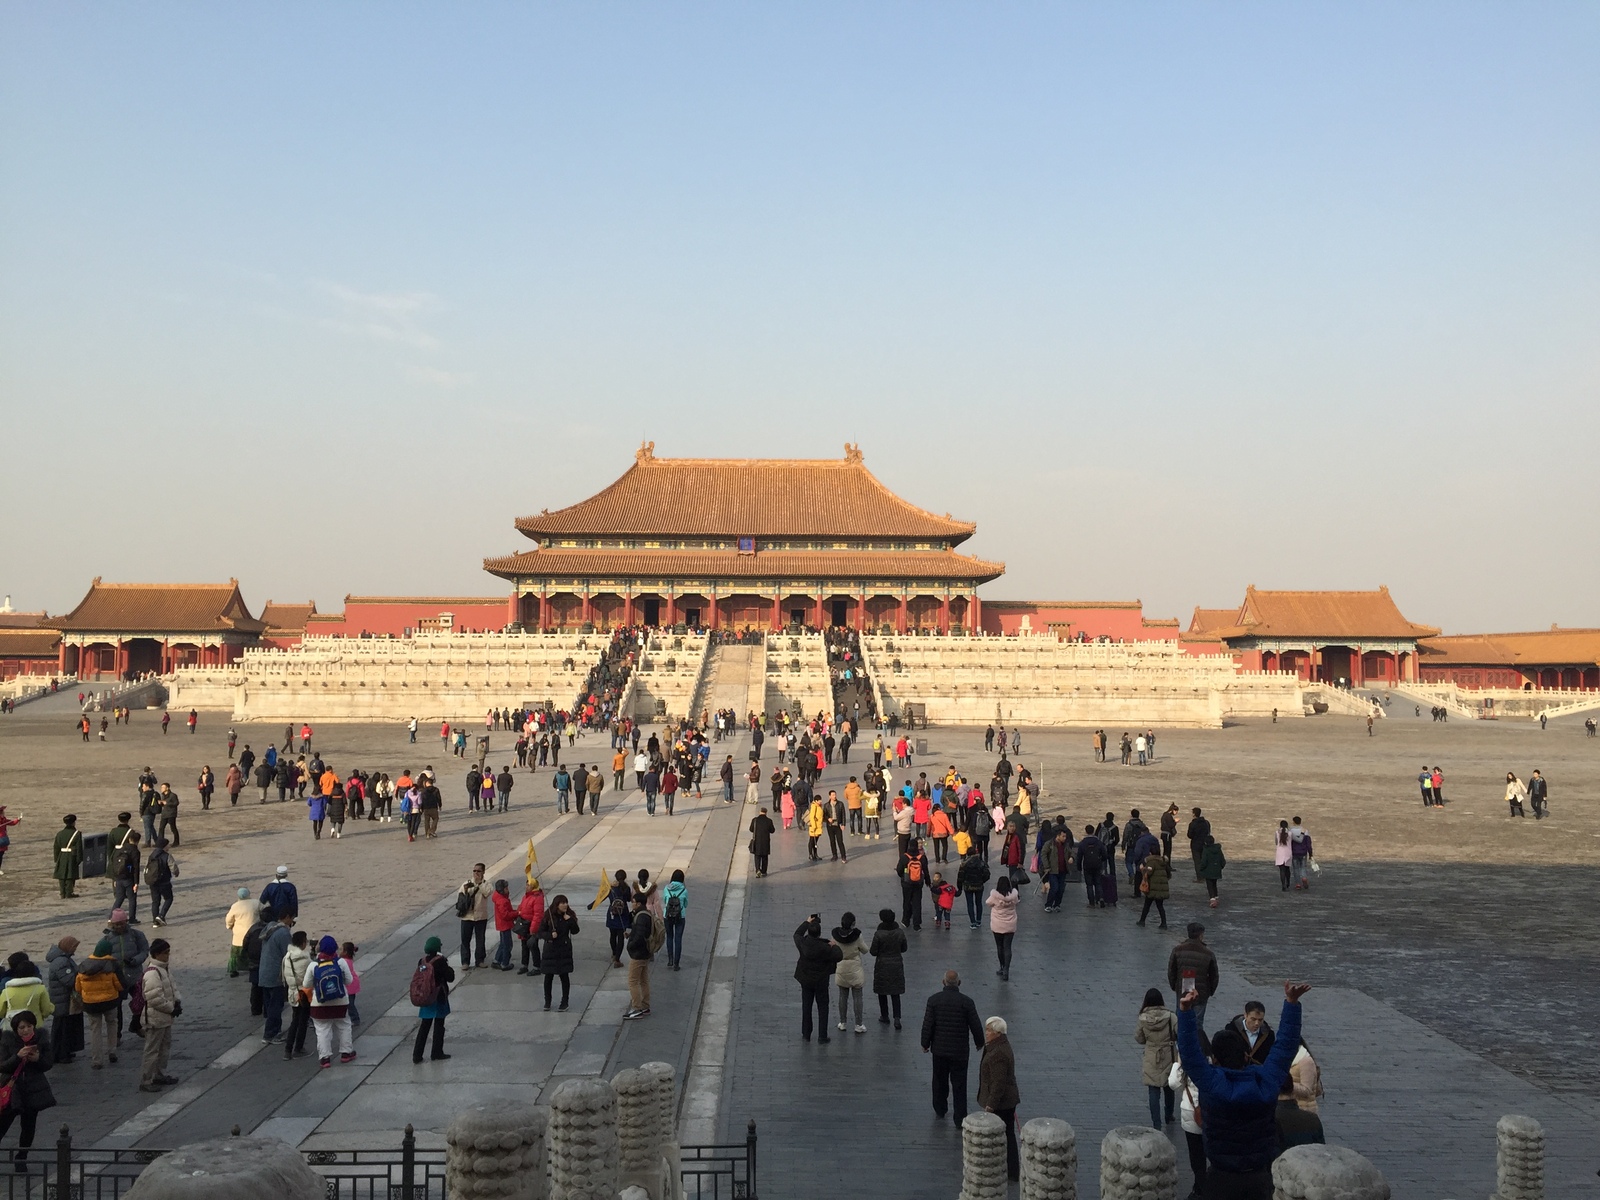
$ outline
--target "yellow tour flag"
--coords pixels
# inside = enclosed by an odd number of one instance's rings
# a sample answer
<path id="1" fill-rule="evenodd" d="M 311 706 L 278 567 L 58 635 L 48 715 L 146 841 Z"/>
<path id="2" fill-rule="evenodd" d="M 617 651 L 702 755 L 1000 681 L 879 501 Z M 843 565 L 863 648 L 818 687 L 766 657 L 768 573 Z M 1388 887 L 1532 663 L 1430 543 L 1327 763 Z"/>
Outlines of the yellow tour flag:
<path id="1" fill-rule="evenodd" d="M 537 880 L 536 869 L 538 865 L 538 857 L 533 839 L 530 838 L 528 842 L 525 870 L 525 876 L 528 888 L 532 888 Z"/>

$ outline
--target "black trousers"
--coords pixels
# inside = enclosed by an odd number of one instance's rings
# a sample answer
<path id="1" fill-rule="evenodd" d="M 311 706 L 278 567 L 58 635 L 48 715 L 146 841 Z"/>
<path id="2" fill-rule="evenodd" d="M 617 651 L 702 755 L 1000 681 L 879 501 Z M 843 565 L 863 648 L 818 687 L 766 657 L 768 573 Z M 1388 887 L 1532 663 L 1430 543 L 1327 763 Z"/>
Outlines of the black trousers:
<path id="1" fill-rule="evenodd" d="M 1143 924 L 1152 906 L 1156 908 L 1160 916 L 1161 927 L 1167 927 L 1167 918 L 1165 910 L 1165 901 L 1161 898 L 1153 898 L 1145 896 L 1139 923 Z"/>
<path id="2" fill-rule="evenodd" d="M 486 935 L 487 919 L 483 920 L 464 920 L 460 921 L 461 933 L 461 963 L 463 967 L 471 966 L 474 960 L 469 956 L 475 945 L 476 965 L 483 966 L 486 956 Z"/>
<path id="3" fill-rule="evenodd" d="M 1220 1170 L 1213 1166 L 1207 1171 L 1203 1193 L 1205 1200 L 1271 1200 L 1273 1189 L 1271 1170 L 1267 1169 L 1251 1172 L 1232 1172 Z"/>
<path id="4" fill-rule="evenodd" d="M 891 1003 L 893 1012 L 893 1018 L 897 1020 L 901 1018 L 901 996 L 897 994 L 879 994 L 877 998 L 880 1010 L 880 1016 L 885 1019 L 889 1019 Z"/>
<path id="5" fill-rule="evenodd" d="M 812 1018 L 813 1004 L 816 1012 L 818 1042 L 828 1041 L 828 1026 L 830 979 L 817 984 L 802 984 L 802 1012 L 801 1029 L 803 1038 L 809 1040 L 813 1031 Z"/>
<path id="6" fill-rule="evenodd" d="M 612 929 L 608 931 L 611 951 L 613 960 L 620 960 L 625 943 L 626 930 Z"/>
<path id="7" fill-rule="evenodd" d="M 755 869 L 758 874 L 764 875 L 768 872 L 769 855 L 761 854 L 754 855 L 755 861 Z"/>
<path id="8" fill-rule="evenodd" d="M 1207 1173 L 1207 1162 L 1204 1147 L 1203 1135 L 1199 1133 L 1192 1133 L 1185 1130 L 1184 1133 L 1193 1180 L 1192 1193 L 1203 1194 Z"/>
<path id="9" fill-rule="evenodd" d="M 902 924 L 919 930 L 922 922 L 922 902 L 924 888 L 922 884 L 902 883 L 903 911 Z"/>
<path id="10" fill-rule="evenodd" d="M 7 1108 L 0 1116 L 0 1140 L 4 1137 L 14 1122 L 20 1121 L 18 1148 L 15 1157 L 18 1162 L 26 1159 L 28 1149 L 34 1141 L 39 1113 L 34 1111 L 20 1112 L 13 1108 Z"/>
<path id="11" fill-rule="evenodd" d="M 553 973 L 545 973 L 544 978 L 544 999 L 547 1006 L 551 1003 L 554 981 L 558 975 Z M 570 988 L 570 974 L 562 971 L 559 975 L 562 986 L 561 1003 L 564 1007 L 568 1004 Z"/>
<path id="12" fill-rule="evenodd" d="M 431 1057 L 436 1059 L 442 1056 L 445 1031 L 445 1018 L 441 1016 L 433 1018 L 422 1018 L 413 1048 L 413 1060 L 420 1063 L 431 1031 L 432 1035 L 432 1044 Z"/>
<path id="13" fill-rule="evenodd" d="M 1016 1108 L 994 1110 L 994 1115 L 998 1116 L 1005 1122 L 1007 1142 L 1007 1167 L 1009 1180 L 1017 1180 L 1020 1176 L 1020 1154 L 1017 1135 Z"/>
<path id="14" fill-rule="evenodd" d="M 285 1038 L 285 1058 L 304 1049 L 308 1031 L 310 1026 L 310 1002 L 303 1002 L 293 1007 L 290 1025 Z"/>
<path id="15" fill-rule="evenodd" d="M 847 859 L 844 838 L 844 831 L 837 825 L 828 825 L 826 828 L 831 854 L 835 859 Z"/>
<path id="16" fill-rule="evenodd" d="M 955 1125 L 960 1126 L 967 1114 L 967 1084 L 968 1060 L 965 1056 L 957 1058 L 934 1055 L 932 1059 L 933 1070 L 932 1081 L 932 1100 L 935 1113 L 941 1118 L 945 1116 L 953 1094 L 953 1114 Z"/>

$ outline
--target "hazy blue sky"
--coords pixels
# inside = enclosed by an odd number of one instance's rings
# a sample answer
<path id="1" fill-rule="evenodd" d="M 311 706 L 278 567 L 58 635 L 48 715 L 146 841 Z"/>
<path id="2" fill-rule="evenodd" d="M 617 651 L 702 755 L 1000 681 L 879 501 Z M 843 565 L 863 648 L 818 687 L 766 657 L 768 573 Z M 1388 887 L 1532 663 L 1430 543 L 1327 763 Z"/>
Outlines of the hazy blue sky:
<path id="1" fill-rule="evenodd" d="M 513 517 L 577 501 L 619 475 L 646 436 L 662 455 L 834 457 L 859 440 L 870 468 L 913 502 L 979 522 L 970 550 L 1009 565 L 989 596 L 1143 599 L 1154 616 L 1238 602 L 1245 587 L 1390 587 L 1409 616 L 1456 630 L 1600 623 L 1596 450 L 1600 443 L 1600 5 L 1435 4 L 171 5 L 0 4 L 0 397 L 6 482 L 0 516 L 0 586 L 21 607 L 70 608 L 91 579 L 200 580 L 239 576 L 249 602 L 313 597 L 328 611 L 352 593 L 499 593 L 480 559 L 524 547 Z"/>

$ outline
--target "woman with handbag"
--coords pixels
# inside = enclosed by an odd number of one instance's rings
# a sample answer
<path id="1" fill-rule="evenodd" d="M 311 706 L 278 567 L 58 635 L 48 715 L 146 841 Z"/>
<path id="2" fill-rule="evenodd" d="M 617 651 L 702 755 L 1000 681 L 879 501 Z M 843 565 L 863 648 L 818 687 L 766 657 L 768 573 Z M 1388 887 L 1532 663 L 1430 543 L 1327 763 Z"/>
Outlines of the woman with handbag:
<path id="1" fill-rule="evenodd" d="M 8 1029 L 0 1033 L 0 1140 L 4 1137 L 14 1123 L 20 1123 L 18 1147 L 14 1160 L 17 1173 L 25 1173 L 27 1154 L 34 1141 L 39 1113 L 55 1106 L 56 1101 L 45 1073 L 54 1064 L 49 1047 L 39 1033 L 37 1021 L 32 1011 L 24 1010 L 13 1015 Z"/>
<path id="2" fill-rule="evenodd" d="M 1165 901 L 1170 895 L 1170 885 L 1171 871 L 1170 864 L 1164 856 L 1152 853 L 1148 855 L 1140 867 L 1139 890 L 1143 897 L 1141 916 L 1136 924 L 1144 926 L 1151 907 L 1155 906 L 1160 918 L 1159 929 L 1168 929 Z"/>
<path id="3" fill-rule="evenodd" d="M 550 1011 L 554 979 L 559 975 L 562 985 L 562 993 L 559 1011 L 566 1011 L 568 1007 L 571 973 L 574 963 L 573 937 L 578 931 L 578 922 L 565 894 L 558 894 L 553 899 L 545 915 L 538 935 L 544 943 L 540 968 L 544 978 L 544 1009 Z"/>

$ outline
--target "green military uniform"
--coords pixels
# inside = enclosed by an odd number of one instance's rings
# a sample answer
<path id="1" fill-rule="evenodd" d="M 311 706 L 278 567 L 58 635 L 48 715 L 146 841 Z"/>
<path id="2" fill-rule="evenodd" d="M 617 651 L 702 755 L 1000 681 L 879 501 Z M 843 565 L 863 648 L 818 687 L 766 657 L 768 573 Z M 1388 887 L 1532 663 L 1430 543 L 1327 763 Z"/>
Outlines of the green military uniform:
<path id="1" fill-rule="evenodd" d="M 79 876 L 84 856 L 82 834 L 76 829 L 75 823 L 68 821 L 56 836 L 53 845 L 54 877 L 58 880 L 61 898 L 73 898 L 75 894 L 75 883 Z"/>

